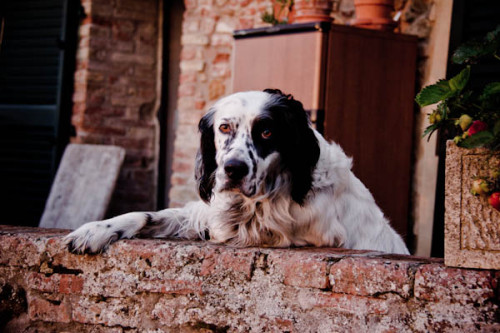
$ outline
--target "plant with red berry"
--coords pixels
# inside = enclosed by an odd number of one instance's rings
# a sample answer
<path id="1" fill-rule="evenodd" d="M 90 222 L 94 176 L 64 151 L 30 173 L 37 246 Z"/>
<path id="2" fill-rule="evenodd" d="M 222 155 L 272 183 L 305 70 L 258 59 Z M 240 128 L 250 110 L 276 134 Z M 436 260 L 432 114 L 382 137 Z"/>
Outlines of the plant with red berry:
<path id="1" fill-rule="evenodd" d="M 481 59 L 487 58 L 500 60 L 500 25 L 495 30 L 487 34 L 483 40 L 476 40 L 468 42 L 458 48 L 452 56 L 452 63 L 466 66 L 457 75 L 448 80 L 441 80 L 422 89 L 415 100 L 421 107 L 436 104 L 436 108 L 429 115 L 429 125 L 425 130 L 423 136 L 431 136 L 434 131 L 443 130 L 459 146 L 466 148 L 486 147 L 494 151 L 500 150 L 500 82 L 490 82 L 479 89 L 473 89 L 469 83 L 470 76 L 474 74 L 474 65 Z M 489 196 L 489 203 L 495 209 L 500 210 L 500 165 L 491 171 L 489 177 L 483 177 L 474 179 L 471 190 L 472 194 L 480 196 Z"/>
<path id="2" fill-rule="evenodd" d="M 435 110 L 429 116 L 429 125 L 424 132 L 423 136 L 431 136 L 433 132 L 439 129 L 445 129 L 449 133 L 458 133 L 454 138 L 456 144 L 466 148 L 485 147 L 495 150 L 500 150 L 500 82 L 490 82 L 480 89 L 473 89 L 468 85 L 470 77 L 474 72 L 474 66 L 479 60 L 488 58 L 500 60 L 500 25 L 495 30 L 487 34 L 483 41 L 471 41 L 459 47 L 452 56 L 453 63 L 467 66 L 459 74 L 448 80 L 441 80 L 432 85 L 423 88 L 416 97 L 416 101 L 421 107 L 438 103 Z"/>

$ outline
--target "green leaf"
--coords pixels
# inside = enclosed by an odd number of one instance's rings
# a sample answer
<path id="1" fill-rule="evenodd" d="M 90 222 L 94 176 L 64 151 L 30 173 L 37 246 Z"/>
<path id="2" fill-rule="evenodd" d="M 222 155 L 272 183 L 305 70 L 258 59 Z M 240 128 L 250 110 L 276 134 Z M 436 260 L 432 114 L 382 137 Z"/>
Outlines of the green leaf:
<path id="1" fill-rule="evenodd" d="M 488 84 L 484 87 L 483 92 L 480 97 L 480 100 L 486 100 L 490 98 L 490 96 L 495 95 L 500 93 L 500 82 L 493 82 Z"/>
<path id="2" fill-rule="evenodd" d="M 438 102 L 444 100 L 454 94 L 447 80 L 440 80 L 434 84 L 426 87 L 422 89 L 418 95 L 416 96 L 415 100 L 421 107 L 437 103 Z"/>
<path id="3" fill-rule="evenodd" d="M 498 120 L 495 124 L 494 126 L 493 133 L 495 136 L 500 135 L 500 120 Z"/>
<path id="4" fill-rule="evenodd" d="M 465 87 L 469 79 L 470 75 L 470 66 L 468 66 L 465 68 L 458 74 L 449 80 L 449 85 L 451 89 L 454 93 L 459 92 Z"/>
<path id="5" fill-rule="evenodd" d="M 452 56 L 452 62 L 456 64 L 463 64 L 469 62 L 482 56 L 486 53 L 484 49 L 484 45 L 478 40 L 474 40 L 465 43 L 456 49 Z"/>
<path id="6" fill-rule="evenodd" d="M 477 133 L 467 138 L 460 142 L 459 146 L 466 148 L 475 148 L 484 146 L 488 144 L 494 140 L 494 136 L 491 132 L 487 131 L 483 131 L 478 133 Z"/>
<path id="7" fill-rule="evenodd" d="M 422 137 L 429 135 L 428 140 L 429 140 L 433 133 L 435 131 L 439 128 L 439 124 L 432 124 L 425 129 L 423 134 Z"/>
<path id="8" fill-rule="evenodd" d="M 487 56 L 494 56 L 498 49 L 500 45 L 500 25 L 493 31 L 488 33 L 482 40 L 476 39 L 469 41 L 461 45 L 457 48 L 453 54 L 452 58 L 452 62 L 458 64 L 469 63 L 477 61 L 479 58 Z"/>
<path id="9" fill-rule="evenodd" d="M 494 30 L 486 34 L 485 39 L 486 41 L 491 42 L 495 41 L 496 40 L 500 39 L 500 25 L 498 25 Z"/>
<path id="10" fill-rule="evenodd" d="M 470 67 L 468 66 L 458 74 L 449 80 L 441 80 L 432 85 L 426 87 L 422 89 L 420 93 L 416 96 L 415 100 L 421 107 L 433 104 L 446 99 L 459 93 L 466 85 L 469 79 L 470 75 Z"/>

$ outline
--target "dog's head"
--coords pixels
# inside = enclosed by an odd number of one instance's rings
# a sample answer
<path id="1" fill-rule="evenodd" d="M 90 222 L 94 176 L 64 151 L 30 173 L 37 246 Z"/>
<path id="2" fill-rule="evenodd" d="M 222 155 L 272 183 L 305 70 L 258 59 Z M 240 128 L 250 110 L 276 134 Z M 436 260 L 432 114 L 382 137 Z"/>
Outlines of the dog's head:
<path id="1" fill-rule="evenodd" d="M 236 93 L 219 100 L 200 121 L 201 143 L 196 165 L 196 176 L 200 196 L 204 201 L 209 202 L 213 192 L 232 191 L 251 198 L 274 193 L 278 190 L 288 191 L 294 201 L 302 205 L 307 192 L 311 189 L 312 174 L 319 157 L 319 146 L 306 114 L 301 103 L 277 90 L 267 90 L 263 92 L 256 91 Z"/>

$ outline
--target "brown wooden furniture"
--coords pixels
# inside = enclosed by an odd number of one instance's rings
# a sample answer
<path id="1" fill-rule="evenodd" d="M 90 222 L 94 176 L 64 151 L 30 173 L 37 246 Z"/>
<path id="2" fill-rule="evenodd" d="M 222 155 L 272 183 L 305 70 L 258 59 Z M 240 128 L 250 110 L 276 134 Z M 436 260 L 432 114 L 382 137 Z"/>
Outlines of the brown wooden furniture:
<path id="1" fill-rule="evenodd" d="M 310 111 L 317 128 L 329 139 L 338 142 L 354 160 L 353 171 L 370 190 L 396 230 L 408 241 L 411 231 L 409 227 L 413 127 L 417 40 L 412 36 L 321 23 L 314 23 L 235 31 L 234 78 L 233 91 L 258 90 L 269 88 L 278 88 L 303 102 L 305 108 Z"/>

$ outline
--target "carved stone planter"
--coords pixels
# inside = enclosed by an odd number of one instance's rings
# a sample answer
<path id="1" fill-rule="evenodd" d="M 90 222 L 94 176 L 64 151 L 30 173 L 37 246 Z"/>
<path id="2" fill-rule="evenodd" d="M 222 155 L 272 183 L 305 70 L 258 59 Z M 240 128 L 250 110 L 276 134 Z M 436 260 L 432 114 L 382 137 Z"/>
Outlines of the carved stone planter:
<path id="1" fill-rule="evenodd" d="M 474 197 L 470 191 L 474 176 L 487 176 L 490 168 L 500 162 L 500 152 L 495 152 L 485 149 L 466 149 L 457 147 L 451 140 L 447 144 L 446 169 L 445 209 L 445 264 L 451 266 L 490 269 L 500 269 L 500 212 L 491 207 L 485 197 Z"/>

